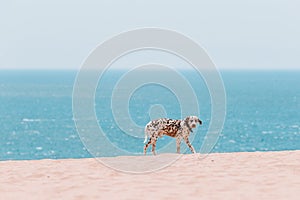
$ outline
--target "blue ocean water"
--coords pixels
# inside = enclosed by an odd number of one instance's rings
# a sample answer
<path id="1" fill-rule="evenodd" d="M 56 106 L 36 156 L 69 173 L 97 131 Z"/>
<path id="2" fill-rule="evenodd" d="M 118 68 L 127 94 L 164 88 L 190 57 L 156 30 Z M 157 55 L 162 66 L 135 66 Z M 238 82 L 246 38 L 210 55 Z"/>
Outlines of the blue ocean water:
<path id="1" fill-rule="evenodd" d="M 77 71 L 41 71 L 1 70 L 0 78 L 0 160 L 36 159 L 51 158 L 55 159 L 64 158 L 83 158 L 92 156 L 83 145 L 75 127 L 72 111 L 72 91 Z M 221 71 L 226 91 L 227 101 L 227 113 L 224 128 L 218 141 L 212 152 L 266 151 L 295 150 L 300 149 L 300 71 Z M 131 152 L 142 152 L 143 144 L 143 138 L 130 138 L 119 129 L 113 118 L 110 96 L 116 83 L 122 75 L 124 71 L 113 71 L 105 76 L 96 91 L 95 106 L 96 114 L 103 131 L 110 133 L 108 137 L 114 145 Z M 168 118 L 180 118 L 180 103 L 171 91 L 158 85 L 145 85 L 134 92 L 129 100 L 130 116 L 138 126 L 144 126 L 150 119 L 148 112 L 150 105 L 163 104 Z M 190 82 L 198 98 L 203 124 L 193 142 L 196 149 L 200 148 L 204 138 L 204 134 L 207 130 L 211 115 L 210 96 L 202 79 L 192 71 L 183 71 L 182 73 Z M 170 138 L 162 138 L 158 144 L 158 149 L 171 140 Z M 104 156 L 113 156 L 112 152 L 105 153 L 105 147 L 103 147 Z"/>

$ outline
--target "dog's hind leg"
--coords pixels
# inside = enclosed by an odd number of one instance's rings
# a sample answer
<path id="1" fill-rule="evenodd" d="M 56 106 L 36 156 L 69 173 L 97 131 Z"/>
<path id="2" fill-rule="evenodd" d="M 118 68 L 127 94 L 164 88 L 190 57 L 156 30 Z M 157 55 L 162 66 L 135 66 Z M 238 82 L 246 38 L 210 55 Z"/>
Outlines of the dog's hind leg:
<path id="1" fill-rule="evenodd" d="M 186 143 L 190 149 L 192 153 L 196 153 L 195 152 L 194 148 L 189 141 L 188 137 L 184 137 L 184 139 Z"/>
<path id="2" fill-rule="evenodd" d="M 181 138 L 180 136 L 177 136 L 176 141 L 177 153 L 180 153 L 180 150 Z"/>
<path id="3" fill-rule="evenodd" d="M 144 147 L 144 155 L 146 155 L 147 149 L 150 144 L 151 144 L 151 139 L 153 138 L 150 138 L 150 139 L 146 145 Z"/>
<path id="4" fill-rule="evenodd" d="M 156 155 L 155 151 L 157 138 L 153 141 L 152 146 L 152 151 L 153 155 Z"/>

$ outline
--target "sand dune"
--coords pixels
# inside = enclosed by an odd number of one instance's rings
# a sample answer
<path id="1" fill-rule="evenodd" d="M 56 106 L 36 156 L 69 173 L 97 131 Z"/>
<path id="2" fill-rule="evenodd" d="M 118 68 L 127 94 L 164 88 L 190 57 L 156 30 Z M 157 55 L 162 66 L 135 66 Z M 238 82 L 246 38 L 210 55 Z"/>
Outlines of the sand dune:
<path id="1" fill-rule="evenodd" d="M 0 161 L 0 199 L 153 199 L 258 199 L 299 199 L 300 193 L 300 151 L 285 151 L 283 152 L 228 153 L 220 154 L 211 154 L 204 159 L 199 159 L 194 155 L 184 155 L 170 166 L 152 173 L 145 173 L 134 175 L 113 170 L 101 164 L 95 159 L 38 160 L 32 161 Z M 162 161 L 176 155 L 171 153 L 155 156 L 136 157 L 147 164 Z M 125 162 L 133 158 L 125 157 L 118 157 L 114 158 L 105 158 L 108 163 Z"/>

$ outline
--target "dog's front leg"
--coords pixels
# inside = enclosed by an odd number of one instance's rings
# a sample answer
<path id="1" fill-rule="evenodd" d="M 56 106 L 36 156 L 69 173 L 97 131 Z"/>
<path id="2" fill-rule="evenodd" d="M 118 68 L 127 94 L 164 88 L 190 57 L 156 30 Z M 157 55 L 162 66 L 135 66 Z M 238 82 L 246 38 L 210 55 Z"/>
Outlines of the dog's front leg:
<path id="1" fill-rule="evenodd" d="M 177 136 L 176 141 L 177 153 L 180 153 L 180 149 L 181 139 L 183 139 L 179 136 Z"/>
<path id="2" fill-rule="evenodd" d="M 192 153 L 196 153 L 194 148 L 189 141 L 188 137 L 186 137 L 188 136 L 184 137 L 184 139 L 186 143 L 190 149 Z"/>

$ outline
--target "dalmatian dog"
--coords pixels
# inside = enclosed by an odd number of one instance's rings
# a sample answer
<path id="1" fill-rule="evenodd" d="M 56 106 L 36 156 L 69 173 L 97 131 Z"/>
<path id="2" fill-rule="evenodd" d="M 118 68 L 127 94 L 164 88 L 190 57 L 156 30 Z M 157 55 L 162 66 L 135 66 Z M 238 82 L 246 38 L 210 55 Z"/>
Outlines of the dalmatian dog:
<path id="1" fill-rule="evenodd" d="M 151 145 L 152 145 L 152 152 L 155 156 L 156 155 L 155 150 L 156 144 L 158 137 L 161 137 L 165 135 L 175 138 L 176 138 L 177 153 L 180 153 L 180 145 L 182 138 L 188 146 L 192 153 L 195 153 L 194 147 L 190 143 L 188 138 L 193 128 L 196 128 L 197 123 L 202 124 L 202 121 L 196 116 L 189 116 L 182 120 L 177 120 L 165 118 L 163 118 L 151 121 L 145 126 L 145 139 L 144 143 L 146 144 L 144 147 L 144 154 L 146 155 L 147 148 Z M 149 141 L 147 142 L 148 138 L 149 136 Z"/>

